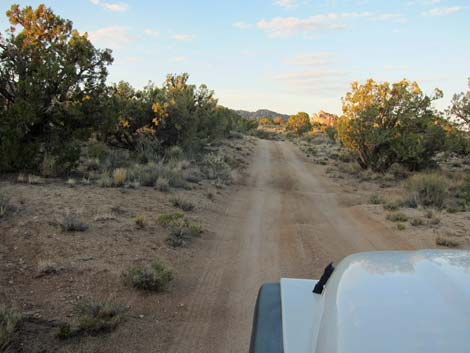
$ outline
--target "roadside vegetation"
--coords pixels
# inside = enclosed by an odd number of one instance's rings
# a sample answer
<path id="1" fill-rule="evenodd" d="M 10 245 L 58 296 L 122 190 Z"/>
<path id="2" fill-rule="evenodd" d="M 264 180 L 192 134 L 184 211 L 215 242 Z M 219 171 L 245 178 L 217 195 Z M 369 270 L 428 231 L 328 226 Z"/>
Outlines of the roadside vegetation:
<path id="1" fill-rule="evenodd" d="M 260 124 L 258 136 L 271 139 L 289 139 L 296 143 L 313 163 L 322 167 L 327 176 L 348 187 L 349 203 L 370 205 L 392 228 L 425 238 L 435 236 L 435 245 L 447 247 L 470 247 L 470 241 L 466 229 L 470 224 L 466 220 L 470 211 L 470 89 L 465 93 L 455 94 L 450 107 L 444 111 L 437 111 L 432 104 L 435 100 L 442 98 L 442 92 L 437 88 L 432 96 L 426 95 L 416 82 L 405 80 L 394 83 L 380 83 L 371 79 L 362 84 L 354 82 L 342 101 L 342 114 L 338 116 L 321 111 L 316 114 L 299 113 L 290 117 L 284 125 L 276 125 L 272 122 Z"/>

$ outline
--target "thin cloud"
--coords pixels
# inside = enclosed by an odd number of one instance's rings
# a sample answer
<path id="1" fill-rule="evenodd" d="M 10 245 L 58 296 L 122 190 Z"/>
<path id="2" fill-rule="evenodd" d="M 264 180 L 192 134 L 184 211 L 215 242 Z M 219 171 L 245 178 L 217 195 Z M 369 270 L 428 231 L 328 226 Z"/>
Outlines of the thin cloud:
<path id="1" fill-rule="evenodd" d="M 236 28 L 244 30 L 244 29 L 248 29 L 252 27 L 252 25 L 248 23 L 241 21 L 239 21 L 232 24 L 232 26 Z"/>
<path id="2" fill-rule="evenodd" d="M 174 57 L 174 61 L 177 62 L 181 62 L 186 61 L 187 58 L 184 56 L 176 56 L 178 57 Z"/>
<path id="3" fill-rule="evenodd" d="M 289 9 L 289 8 L 293 8 L 298 6 L 298 4 L 296 0 L 276 0 L 275 3 L 277 5 L 281 7 Z"/>
<path id="4" fill-rule="evenodd" d="M 159 37 L 160 33 L 161 32 L 151 29 L 145 29 L 144 32 L 147 36 L 155 37 Z"/>
<path id="5" fill-rule="evenodd" d="M 423 11 L 423 15 L 428 16 L 441 16 L 448 15 L 459 12 L 459 11 L 463 10 L 463 8 L 459 6 L 454 6 L 452 7 L 448 7 L 434 8 L 428 11 L 424 12 Z"/>
<path id="6" fill-rule="evenodd" d="M 400 66 L 386 65 L 383 67 L 384 71 L 400 71 L 409 69 L 409 66 L 404 66 L 406 65 Z"/>
<path id="7" fill-rule="evenodd" d="M 90 0 L 90 2 L 94 5 L 99 5 L 106 10 L 108 10 L 114 12 L 124 12 L 128 10 L 129 6 L 127 3 L 118 3 L 104 2 L 100 0 Z"/>
<path id="8" fill-rule="evenodd" d="M 119 48 L 135 40 L 135 37 L 130 34 L 128 27 L 116 26 L 112 26 L 108 27 L 102 28 L 92 32 L 91 31 L 89 36 L 91 41 L 95 44 L 111 48 Z"/>
<path id="9" fill-rule="evenodd" d="M 286 62 L 291 65 L 302 66 L 320 66 L 327 65 L 331 63 L 333 54 L 328 52 L 322 52 L 324 53 L 308 54 L 302 54 L 295 57 Z"/>
<path id="10" fill-rule="evenodd" d="M 366 12 L 353 12 L 351 13 L 331 13 L 318 15 L 306 18 L 290 17 L 277 17 L 270 20 L 260 20 L 257 24 L 258 28 L 264 31 L 271 37 L 287 37 L 299 33 L 305 33 L 319 31 L 329 31 L 333 30 L 344 29 L 345 25 L 337 22 L 345 19 L 370 17 L 372 13 Z"/>
<path id="11" fill-rule="evenodd" d="M 193 40 L 195 36 L 191 34 L 174 34 L 173 37 L 174 40 L 181 41 L 189 41 Z"/>

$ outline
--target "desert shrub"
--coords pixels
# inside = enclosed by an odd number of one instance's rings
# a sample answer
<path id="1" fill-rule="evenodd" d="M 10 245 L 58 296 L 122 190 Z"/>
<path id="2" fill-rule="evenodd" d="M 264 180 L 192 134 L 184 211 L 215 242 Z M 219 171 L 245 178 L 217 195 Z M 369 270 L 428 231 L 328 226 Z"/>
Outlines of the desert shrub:
<path id="1" fill-rule="evenodd" d="M 384 210 L 391 211 L 395 211 L 399 209 L 401 205 L 401 204 L 399 201 L 395 200 L 387 200 L 383 205 Z"/>
<path id="2" fill-rule="evenodd" d="M 157 219 L 157 223 L 164 227 L 166 227 L 170 226 L 176 222 L 177 222 L 181 220 L 185 217 L 183 213 L 179 212 L 171 213 L 172 214 L 167 213 L 161 214 Z"/>
<path id="3" fill-rule="evenodd" d="M 343 100 L 343 115 L 337 122 L 338 139 L 342 144 L 355 153 L 357 160 L 363 168 L 370 168 L 378 172 L 384 172 L 394 163 L 399 163 L 411 170 L 427 167 L 433 164 L 432 160 L 436 153 L 444 148 L 445 132 L 443 128 L 443 121 L 435 112 L 432 106 L 433 100 L 442 97 L 442 92 L 436 91 L 435 97 L 429 97 L 423 94 L 418 85 L 407 80 L 403 80 L 392 85 L 385 83 L 380 84 L 371 79 L 362 85 L 352 83 L 352 92 L 348 92 Z"/>
<path id="4" fill-rule="evenodd" d="M 184 158 L 184 153 L 183 149 L 179 146 L 172 146 L 166 151 L 165 156 L 169 159 L 171 159 L 180 160 Z"/>
<path id="5" fill-rule="evenodd" d="M 395 212 L 387 215 L 386 219 L 393 222 L 405 222 L 408 220 L 408 216 L 407 216 L 403 213 L 399 212 Z"/>
<path id="6" fill-rule="evenodd" d="M 201 225 L 190 222 L 186 218 L 181 221 L 173 224 L 170 228 L 170 232 L 166 240 L 167 244 L 173 247 L 179 247 L 183 246 L 193 238 L 202 234 L 203 230 Z"/>
<path id="7" fill-rule="evenodd" d="M 149 267 L 135 267 L 130 269 L 123 273 L 123 279 L 126 284 L 138 289 L 153 291 L 161 291 L 165 290 L 173 279 L 173 273 L 164 263 L 157 259 L 155 259 Z"/>
<path id="8" fill-rule="evenodd" d="M 138 181 L 140 185 L 147 186 L 155 186 L 157 180 L 159 176 L 159 168 L 156 163 L 151 162 L 144 165 L 139 164 L 131 167 L 127 170 L 128 178 L 129 180 Z"/>
<path id="9" fill-rule="evenodd" d="M 385 201 L 384 200 L 382 196 L 377 194 L 375 194 L 371 196 L 369 201 L 371 202 L 369 203 L 376 205 L 381 204 Z"/>
<path id="10" fill-rule="evenodd" d="M 190 201 L 181 197 L 174 197 L 170 199 L 170 201 L 173 206 L 181 209 L 184 211 L 192 211 L 194 208 L 194 204 Z"/>
<path id="11" fill-rule="evenodd" d="M 403 223 L 398 223 L 396 226 L 398 231 L 399 229 L 400 231 L 406 229 L 406 225 L 402 224 Z"/>
<path id="12" fill-rule="evenodd" d="M 125 182 L 127 177 L 127 173 L 126 169 L 122 168 L 118 168 L 113 171 L 113 185 L 117 187 L 123 186 Z"/>
<path id="13" fill-rule="evenodd" d="M 0 307 L 0 351 L 4 350 L 10 342 L 15 331 L 18 323 L 21 318 L 20 314 L 13 309 L 9 308 L 2 304 Z"/>
<path id="14" fill-rule="evenodd" d="M 325 128 L 325 132 L 330 140 L 331 141 L 336 141 L 337 137 L 337 129 L 335 127 L 329 126 Z"/>
<path id="15" fill-rule="evenodd" d="M 448 180 L 443 176 L 436 173 L 418 173 L 406 180 L 405 186 L 409 193 L 409 199 L 419 205 L 426 207 L 433 207 L 442 208 L 444 202 L 448 195 Z"/>
<path id="16" fill-rule="evenodd" d="M 231 179 L 231 173 L 230 166 L 227 164 L 222 156 L 218 154 L 210 153 L 204 159 L 202 165 L 202 170 L 208 179 L 219 179 L 225 182 Z"/>
<path id="17" fill-rule="evenodd" d="M 109 174 L 108 172 L 103 172 L 100 176 L 98 180 L 97 179 L 97 184 L 101 187 L 111 187 L 113 184 L 113 179 Z"/>
<path id="18" fill-rule="evenodd" d="M 259 125 L 269 125 L 273 124 L 273 123 L 272 119 L 266 118 L 260 118 L 259 121 Z"/>
<path id="19" fill-rule="evenodd" d="M 159 176 L 156 182 L 156 186 L 158 190 L 164 192 L 168 192 L 170 189 L 169 180 L 166 178 L 162 176 Z"/>
<path id="20" fill-rule="evenodd" d="M 310 130 L 311 130 L 311 128 L 310 119 L 308 114 L 304 112 L 300 112 L 296 114 L 291 116 L 290 116 L 288 120 L 286 125 L 286 129 L 291 131 L 298 135 L 300 135 Z"/>
<path id="21" fill-rule="evenodd" d="M 74 212 L 70 211 L 66 212 L 63 218 L 60 223 L 60 226 L 63 231 L 68 232 L 81 232 L 85 231 L 90 227 L 85 223 L 83 222 L 78 214 Z"/>
<path id="22" fill-rule="evenodd" d="M 461 187 L 460 194 L 466 206 L 469 207 L 470 205 L 470 176 L 466 176 L 464 179 L 464 180 Z"/>
<path id="23" fill-rule="evenodd" d="M 413 226 L 420 226 L 424 224 L 424 221 L 420 218 L 413 218 L 410 220 L 410 224 Z"/>
<path id="24" fill-rule="evenodd" d="M 101 157 L 100 164 L 101 168 L 107 171 L 111 172 L 119 168 L 125 168 L 129 166 L 131 158 L 129 151 L 124 149 L 110 149 L 107 154 Z"/>
<path id="25" fill-rule="evenodd" d="M 0 194 L 0 219 L 4 218 L 7 214 L 12 208 L 10 205 L 8 198 Z"/>
<path id="26" fill-rule="evenodd" d="M 436 225 L 440 224 L 441 221 L 440 218 L 436 217 L 432 217 L 429 221 L 429 224 L 432 225 Z"/>
<path id="27" fill-rule="evenodd" d="M 135 223 L 138 229 L 142 229 L 146 227 L 147 223 L 146 217 L 143 215 L 138 215 L 134 220 Z"/>
<path id="28" fill-rule="evenodd" d="M 93 302 L 82 305 L 80 309 L 81 313 L 81 317 L 79 323 L 79 330 L 90 335 L 95 335 L 104 332 L 109 332 L 115 329 L 118 325 L 124 321 L 124 315 L 127 310 L 125 306 L 115 304 L 107 302 Z"/>
<path id="29" fill-rule="evenodd" d="M 436 245 L 441 246 L 452 248 L 455 248 L 459 246 L 459 243 L 456 241 L 447 237 L 440 235 L 436 237 L 435 241 Z"/>
<path id="30" fill-rule="evenodd" d="M 41 275 L 46 275 L 58 273 L 60 271 L 61 267 L 56 264 L 56 263 L 49 259 L 43 259 L 38 261 L 37 270 L 38 274 Z"/>

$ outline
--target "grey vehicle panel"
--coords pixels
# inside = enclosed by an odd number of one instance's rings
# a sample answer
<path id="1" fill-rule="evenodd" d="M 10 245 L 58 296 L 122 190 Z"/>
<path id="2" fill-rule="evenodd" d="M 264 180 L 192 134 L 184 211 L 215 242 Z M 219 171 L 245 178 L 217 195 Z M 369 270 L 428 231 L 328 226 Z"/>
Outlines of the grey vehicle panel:
<path id="1" fill-rule="evenodd" d="M 461 353 L 470 353 L 470 251 L 427 250 L 412 252 L 375 252 L 354 254 L 344 259 L 335 270 L 321 295 L 311 293 L 315 282 L 303 286 L 297 281 L 281 279 L 281 288 L 284 349 L 285 353 L 357 353 L 361 352 L 412 353 L 442 353 L 446 352 Z M 304 333 L 306 327 L 311 328 L 309 338 Z M 312 301 L 309 296 L 316 298 Z"/>

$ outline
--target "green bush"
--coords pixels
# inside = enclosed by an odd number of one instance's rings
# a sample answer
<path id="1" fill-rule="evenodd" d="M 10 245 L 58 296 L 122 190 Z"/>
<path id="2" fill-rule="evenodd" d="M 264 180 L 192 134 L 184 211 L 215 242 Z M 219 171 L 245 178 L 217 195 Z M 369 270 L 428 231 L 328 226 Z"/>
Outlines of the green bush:
<path id="1" fill-rule="evenodd" d="M 173 272 L 163 263 L 156 258 L 149 267 L 135 267 L 130 269 L 123 273 L 123 279 L 126 284 L 138 289 L 152 291 L 161 291 L 165 290 L 173 279 Z"/>
<path id="2" fill-rule="evenodd" d="M 300 135 L 311 130 L 312 127 L 310 123 L 310 119 L 308 114 L 304 112 L 300 112 L 296 114 L 291 116 L 290 116 L 288 120 L 286 125 L 286 129 L 293 132 L 298 135 Z"/>
<path id="3" fill-rule="evenodd" d="M 442 96 L 441 92 L 437 93 L 435 97 L 429 97 L 423 94 L 417 84 L 404 80 L 391 85 L 387 83 L 380 84 L 371 79 L 362 85 L 352 83 L 352 92 L 348 92 L 343 100 L 343 110 L 344 114 L 337 122 L 338 140 L 354 153 L 360 165 L 364 168 L 370 168 L 377 172 L 385 172 L 393 163 L 399 163 L 411 170 L 415 170 L 431 166 L 436 153 L 444 149 L 445 137 L 444 122 L 435 112 L 432 106 L 432 101 Z"/>
<path id="4" fill-rule="evenodd" d="M 77 327 L 73 327 L 68 323 L 61 325 L 58 332 L 57 337 L 65 340 L 76 336 L 87 335 L 95 336 L 96 335 L 113 331 L 123 322 L 125 321 L 125 314 L 128 310 L 125 306 L 107 302 L 91 302 L 80 305 L 79 308 L 80 315 L 78 325 Z"/>
<path id="5" fill-rule="evenodd" d="M 405 186 L 409 193 L 409 197 L 410 201 L 415 203 L 424 207 L 431 207 L 442 208 L 448 195 L 448 180 L 443 176 L 436 173 L 418 173 L 406 180 Z"/>
<path id="6" fill-rule="evenodd" d="M 0 52 L 1 60 L 0 81 L 5 89 L 0 89 L 0 156 L 0 171 L 15 171 L 26 170 L 39 173 L 46 165 L 46 174 L 63 174 L 76 167 L 80 154 L 80 142 L 87 140 L 94 129 L 98 129 L 101 123 L 107 119 L 101 99 L 104 95 L 107 67 L 113 61 L 110 50 L 97 50 L 85 34 L 81 34 L 74 29 L 71 21 L 61 18 L 44 5 L 39 5 L 37 9 L 12 5 L 7 14 L 11 29 L 0 37 Z"/>

